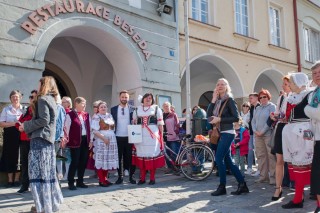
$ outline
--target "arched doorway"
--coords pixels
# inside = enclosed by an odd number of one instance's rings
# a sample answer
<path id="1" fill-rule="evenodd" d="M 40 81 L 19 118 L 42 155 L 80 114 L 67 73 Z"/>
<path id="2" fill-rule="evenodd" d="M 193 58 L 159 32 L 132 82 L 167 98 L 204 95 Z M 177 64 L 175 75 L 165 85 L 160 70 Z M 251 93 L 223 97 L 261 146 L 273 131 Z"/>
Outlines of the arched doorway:
<path id="1" fill-rule="evenodd" d="M 72 97 L 81 96 L 87 99 L 89 109 L 92 102 L 99 99 L 107 101 L 108 105 L 111 106 L 118 103 L 118 91 L 125 89 L 130 92 L 139 94 L 142 89 L 141 79 L 143 75 L 143 58 L 137 52 L 129 39 L 121 34 L 117 28 L 113 28 L 106 24 L 93 19 L 86 19 L 82 24 L 73 19 L 69 19 L 57 23 L 48 29 L 41 38 L 35 54 L 35 58 L 40 61 L 42 60 L 46 62 L 46 70 L 57 79 L 64 89 L 66 94 Z"/>
<path id="2" fill-rule="evenodd" d="M 226 78 L 229 82 L 235 98 L 241 98 L 244 96 L 243 87 L 239 77 L 237 73 L 230 63 L 226 60 L 221 57 L 214 55 L 209 54 L 205 54 L 196 57 L 191 60 L 190 65 L 190 79 L 191 101 L 191 108 L 196 105 L 200 105 L 205 110 L 211 101 L 212 95 L 212 91 L 214 90 L 216 83 L 219 78 Z M 183 73 L 180 84 L 181 88 L 182 104 L 182 108 L 186 108 L 186 86 L 185 67 Z"/>
<path id="3" fill-rule="evenodd" d="M 265 89 L 266 89 L 271 93 L 272 97 L 271 102 L 276 103 L 277 100 L 279 96 L 279 93 L 282 88 L 281 89 L 282 84 L 282 80 L 283 74 L 279 71 L 272 69 L 269 69 L 262 71 L 258 77 L 254 86 L 254 90 L 252 91 L 259 92 L 262 88 Z"/>

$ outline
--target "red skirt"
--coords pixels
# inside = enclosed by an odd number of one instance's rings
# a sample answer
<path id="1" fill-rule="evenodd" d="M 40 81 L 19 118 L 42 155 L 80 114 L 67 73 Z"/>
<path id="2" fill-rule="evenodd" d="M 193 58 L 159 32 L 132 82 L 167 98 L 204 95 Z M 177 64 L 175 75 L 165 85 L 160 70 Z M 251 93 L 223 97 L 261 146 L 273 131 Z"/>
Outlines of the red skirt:
<path id="1" fill-rule="evenodd" d="M 165 166 L 165 159 L 164 152 L 165 151 L 161 150 L 159 155 L 155 157 L 140 157 L 136 155 L 136 150 L 134 146 L 133 145 L 132 152 L 132 165 L 134 165 L 140 168 L 141 169 L 147 170 L 151 170 L 163 167 Z"/>

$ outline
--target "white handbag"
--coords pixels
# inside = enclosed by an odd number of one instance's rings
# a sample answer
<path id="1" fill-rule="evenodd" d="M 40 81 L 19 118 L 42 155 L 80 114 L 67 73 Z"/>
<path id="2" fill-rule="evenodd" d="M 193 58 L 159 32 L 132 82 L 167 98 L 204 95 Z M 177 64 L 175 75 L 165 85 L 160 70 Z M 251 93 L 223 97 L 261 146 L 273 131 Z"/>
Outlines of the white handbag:
<path id="1" fill-rule="evenodd" d="M 131 144 L 137 144 L 142 142 L 142 126 L 140 125 L 128 125 L 128 142 Z"/>

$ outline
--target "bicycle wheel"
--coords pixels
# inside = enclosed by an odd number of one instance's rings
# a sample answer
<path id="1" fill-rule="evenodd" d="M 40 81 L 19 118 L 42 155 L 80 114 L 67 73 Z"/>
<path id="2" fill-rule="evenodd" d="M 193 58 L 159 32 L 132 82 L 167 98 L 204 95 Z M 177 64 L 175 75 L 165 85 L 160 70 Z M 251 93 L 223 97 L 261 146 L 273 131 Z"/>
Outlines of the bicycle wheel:
<path id="1" fill-rule="evenodd" d="M 181 171 L 185 177 L 189 179 L 190 180 L 198 181 L 203 180 L 210 176 L 210 175 L 213 171 L 214 167 L 214 155 L 210 148 L 206 146 L 199 144 L 194 144 L 184 149 L 179 158 L 179 164 Z"/>

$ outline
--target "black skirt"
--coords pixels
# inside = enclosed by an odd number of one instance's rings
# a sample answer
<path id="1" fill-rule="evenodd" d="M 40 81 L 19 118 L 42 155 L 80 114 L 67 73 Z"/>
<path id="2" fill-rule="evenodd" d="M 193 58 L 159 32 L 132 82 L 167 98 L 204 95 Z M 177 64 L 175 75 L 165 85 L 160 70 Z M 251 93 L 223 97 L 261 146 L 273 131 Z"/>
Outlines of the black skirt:
<path id="1" fill-rule="evenodd" d="M 287 123 L 278 123 L 277 126 L 274 138 L 274 152 L 277 154 L 283 154 L 282 143 L 282 133 L 283 129 L 286 124 Z"/>
<path id="2" fill-rule="evenodd" d="M 313 159 L 311 171 L 311 193 L 315 194 L 320 195 L 320 183 L 319 179 L 320 175 L 320 141 L 317 141 L 315 142 Z"/>
<path id="3" fill-rule="evenodd" d="M 17 171 L 18 171 L 18 163 L 19 151 L 20 137 L 20 133 L 17 129 L 16 127 L 7 127 L 9 128 L 4 128 L 3 139 L 3 149 L 0 164 L 0 171 L 2 172 L 13 173 Z"/>

